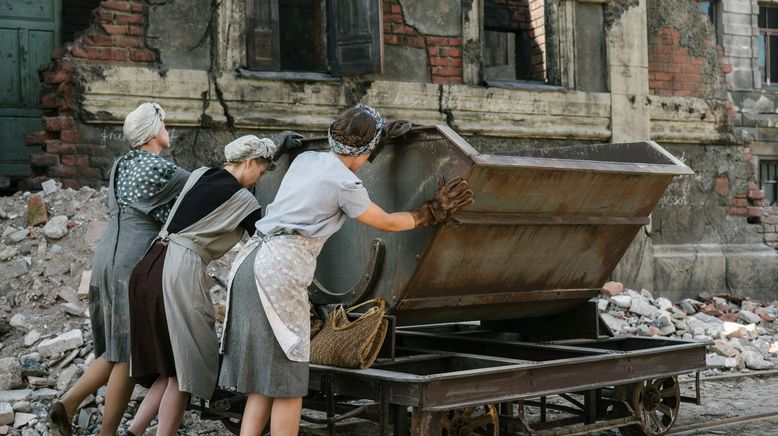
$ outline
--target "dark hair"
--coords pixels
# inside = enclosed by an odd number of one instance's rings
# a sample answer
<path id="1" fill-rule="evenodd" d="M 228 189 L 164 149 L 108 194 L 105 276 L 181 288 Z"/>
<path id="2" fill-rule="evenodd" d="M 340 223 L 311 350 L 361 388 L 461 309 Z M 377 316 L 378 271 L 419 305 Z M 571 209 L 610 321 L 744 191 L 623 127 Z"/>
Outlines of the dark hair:
<path id="1" fill-rule="evenodd" d="M 332 138 L 344 145 L 353 148 L 359 148 L 365 146 L 374 138 L 376 129 L 376 121 L 367 111 L 359 107 L 353 107 L 342 112 L 339 116 L 330 126 L 330 130 Z"/>

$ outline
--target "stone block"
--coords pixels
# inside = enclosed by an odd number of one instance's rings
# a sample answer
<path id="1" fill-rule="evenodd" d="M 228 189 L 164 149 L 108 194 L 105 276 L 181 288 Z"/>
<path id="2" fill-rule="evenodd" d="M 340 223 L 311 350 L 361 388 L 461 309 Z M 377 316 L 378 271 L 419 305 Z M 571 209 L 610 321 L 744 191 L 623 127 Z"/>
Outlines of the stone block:
<path id="1" fill-rule="evenodd" d="M 56 384 L 57 389 L 61 392 L 65 392 L 69 390 L 83 373 L 83 371 L 76 365 L 72 365 L 61 372 L 57 379 Z"/>
<path id="2" fill-rule="evenodd" d="M 44 226 L 43 230 L 43 234 L 47 237 L 53 239 L 60 239 L 65 236 L 68 232 L 68 228 L 67 226 L 68 220 L 67 216 L 60 215 L 54 217 Z"/>
<path id="3" fill-rule="evenodd" d="M 749 324 L 761 324 L 762 318 L 758 315 L 753 312 L 746 310 L 741 310 L 738 315 L 740 319 L 744 321 Z"/>
<path id="4" fill-rule="evenodd" d="M 669 310 L 672 306 L 673 308 L 673 303 L 668 299 L 663 297 L 660 297 L 656 299 L 655 303 L 657 307 L 661 310 Z"/>
<path id="5" fill-rule="evenodd" d="M 622 328 L 628 325 L 627 321 L 617 318 L 612 315 L 608 313 L 603 313 L 600 315 L 602 319 L 606 324 L 614 333 L 618 333 Z"/>
<path id="6" fill-rule="evenodd" d="M 24 337 L 24 343 L 25 347 L 29 347 L 33 345 L 40 339 L 41 335 L 40 331 L 34 330 L 29 331 Z"/>
<path id="7" fill-rule="evenodd" d="M 40 354 L 45 357 L 49 357 L 57 355 L 65 351 L 68 351 L 83 345 L 83 332 L 79 329 L 73 329 L 54 338 L 42 341 L 37 348 Z"/>
<path id="8" fill-rule="evenodd" d="M 16 390 L 0 390 L 0 402 L 14 402 L 29 399 L 32 391 L 29 389 L 18 389 Z"/>
<path id="9" fill-rule="evenodd" d="M 20 413 L 15 414 L 13 425 L 14 428 L 18 429 L 28 424 L 32 421 L 37 418 L 37 415 L 29 413 Z"/>
<path id="10" fill-rule="evenodd" d="M 0 405 L 0 425 L 7 425 L 13 423 L 14 419 L 14 411 L 10 403 L 6 402 L 2 402 Z"/>
<path id="11" fill-rule="evenodd" d="M 657 317 L 661 312 L 656 308 L 644 297 L 640 296 L 639 298 L 633 298 L 630 305 L 629 310 L 630 312 L 634 313 L 651 318 Z"/>
<path id="12" fill-rule="evenodd" d="M 611 301 L 617 306 L 623 308 L 629 308 L 632 302 L 632 297 L 628 295 L 622 294 L 611 297 Z"/>
<path id="13" fill-rule="evenodd" d="M 0 359 L 0 390 L 7 390 L 19 388 L 23 386 L 21 365 L 17 359 L 13 357 L 9 357 Z"/>

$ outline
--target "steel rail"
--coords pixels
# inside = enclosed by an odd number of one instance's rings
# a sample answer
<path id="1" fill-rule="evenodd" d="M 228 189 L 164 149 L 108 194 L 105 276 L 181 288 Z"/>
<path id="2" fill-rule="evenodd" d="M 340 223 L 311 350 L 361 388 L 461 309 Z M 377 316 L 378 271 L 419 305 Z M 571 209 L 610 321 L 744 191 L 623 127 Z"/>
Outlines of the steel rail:
<path id="1" fill-rule="evenodd" d="M 766 370 L 768 371 L 748 372 L 744 373 L 728 374 L 700 378 L 700 382 L 714 382 L 730 380 L 743 378 L 772 377 L 778 376 L 778 370 Z M 679 383 L 685 384 L 695 382 L 693 378 L 688 379 L 684 378 L 685 379 L 679 379 Z"/>
<path id="2" fill-rule="evenodd" d="M 773 411 L 757 414 L 745 415 L 700 423 L 673 428 L 666 434 L 670 435 L 683 434 L 688 434 L 694 431 L 720 427 L 741 423 L 753 422 L 773 418 L 778 418 L 778 411 Z"/>

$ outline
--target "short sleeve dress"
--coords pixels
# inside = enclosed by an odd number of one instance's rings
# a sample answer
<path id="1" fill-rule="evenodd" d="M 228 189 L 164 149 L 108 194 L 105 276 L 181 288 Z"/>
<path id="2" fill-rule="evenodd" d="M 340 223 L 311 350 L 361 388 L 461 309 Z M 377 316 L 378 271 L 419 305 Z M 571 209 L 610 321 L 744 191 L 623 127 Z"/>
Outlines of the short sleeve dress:
<path id="1" fill-rule="evenodd" d="M 307 288 L 313 280 L 317 257 L 325 241 L 342 227 L 347 217 L 354 218 L 366 212 L 371 203 L 368 193 L 357 176 L 344 165 L 335 153 L 327 152 L 304 152 L 295 159 L 285 175 L 275 199 L 267 208 L 267 215 L 256 223 L 257 233 L 243 248 L 235 260 L 230 276 L 227 313 L 225 317 L 225 331 L 222 341 L 224 356 L 220 376 L 220 385 L 234 387 L 242 393 L 257 393 L 272 397 L 296 397 L 307 395 L 310 338 L 309 311 Z"/>

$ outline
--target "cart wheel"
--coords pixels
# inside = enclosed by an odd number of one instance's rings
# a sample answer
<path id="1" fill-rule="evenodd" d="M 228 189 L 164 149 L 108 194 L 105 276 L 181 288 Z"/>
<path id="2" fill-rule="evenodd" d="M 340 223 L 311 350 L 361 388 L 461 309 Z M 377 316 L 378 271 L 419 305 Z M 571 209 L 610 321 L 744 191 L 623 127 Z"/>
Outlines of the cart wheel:
<path id="1" fill-rule="evenodd" d="M 499 422 L 498 411 L 494 404 L 486 404 L 488 405 L 451 410 L 444 412 L 426 413 L 422 423 L 422 427 L 430 430 L 430 434 L 436 436 L 499 436 Z"/>
<path id="2" fill-rule="evenodd" d="M 222 418 L 221 421 L 225 428 L 233 434 L 235 435 L 239 435 L 242 421 L 241 419 L 231 418 Z"/>
<path id="3" fill-rule="evenodd" d="M 629 387 L 627 398 L 637 417 L 640 419 L 640 424 L 621 428 L 621 432 L 626 436 L 644 435 L 653 436 L 663 435 L 670 430 L 678 415 L 680 404 L 680 386 L 676 375 L 665 378 L 651 379 L 639 382 Z"/>

